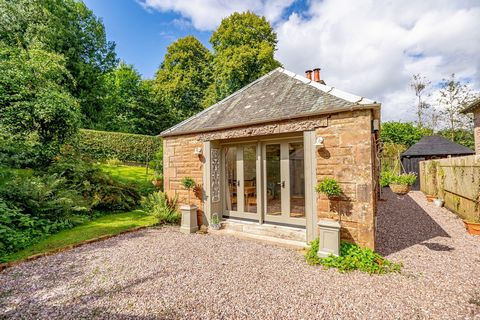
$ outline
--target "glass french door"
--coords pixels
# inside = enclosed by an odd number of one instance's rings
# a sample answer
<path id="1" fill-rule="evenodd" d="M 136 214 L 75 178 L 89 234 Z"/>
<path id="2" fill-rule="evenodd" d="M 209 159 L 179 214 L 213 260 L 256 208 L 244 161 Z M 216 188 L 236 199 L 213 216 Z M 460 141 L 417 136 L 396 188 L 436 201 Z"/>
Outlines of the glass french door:
<path id="1" fill-rule="evenodd" d="M 259 218 L 257 200 L 258 191 L 257 180 L 257 144 L 248 144 L 244 145 L 224 146 L 224 156 L 225 198 L 225 207 L 224 216 L 243 218 L 258 220 Z"/>
<path id="2" fill-rule="evenodd" d="M 305 184 L 304 147 L 302 141 L 283 141 L 274 143 L 265 143 L 263 147 L 264 197 L 264 221 L 298 225 L 306 225 L 305 212 Z"/>

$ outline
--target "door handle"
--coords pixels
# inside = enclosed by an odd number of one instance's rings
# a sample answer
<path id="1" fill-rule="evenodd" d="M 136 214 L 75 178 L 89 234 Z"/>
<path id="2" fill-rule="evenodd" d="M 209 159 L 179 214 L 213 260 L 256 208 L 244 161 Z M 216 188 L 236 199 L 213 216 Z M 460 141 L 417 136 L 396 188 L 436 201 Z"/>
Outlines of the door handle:
<path id="1" fill-rule="evenodd" d="M 240 186 L 240 180 L 237 180 L 237 186 Z"/>
<path id="2" fill-rule="evenodd" d="M 281 181 L 283 182 L 279 182 L 276 184 L 281 185 L 282 188 L 285 188 L 285 181 Z"/>

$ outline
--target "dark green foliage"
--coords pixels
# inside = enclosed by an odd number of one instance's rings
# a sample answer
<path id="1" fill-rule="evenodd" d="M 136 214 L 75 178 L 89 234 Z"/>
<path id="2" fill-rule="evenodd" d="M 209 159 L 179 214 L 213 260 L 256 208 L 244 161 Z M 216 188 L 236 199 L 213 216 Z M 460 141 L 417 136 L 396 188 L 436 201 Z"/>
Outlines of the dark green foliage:
<path id="1" fill-rule="evenodd" d="M 420 128 L 411 123 L 409 123 L 390 121 L 382 124 L 381 131 L 381 137 L 383 142 L 387 142 L 404 145 L 408 148 L 419 141 L 423 136 L 428 136 L 433 134 L 432 130 L 427 128 Z"/>
<path id="2" fill-rule="evenodd" d="M 48 169 L 48 175 L 58 175 L 66 180 L 66 187 L 80 193 L 88 202 L 92 209 L 104 211 L 127 211 L 132 210 L 139 204 L 141 197 L 134 187 L 113 179 L 99 168 L 93 167 L 90 163 L 82 161 L 75 157 L 66 157 L 51 165 Z"/>
<path id="3" fill-rule="evenodd" d="M 137 207 L 141 198 L 138 192 L 132 187 L 114 180 L 107 174 L 87 163 L 75 157 L 63 156 L 43 171 L 37 170 L 34 174 L 24 171 L 0 170 L 0 261 L 2 255 L 19 250 L 45 236 L 89 220 L 100 211 L 110 211 L 131 210 Z"/>
<path id="4" fill-rule="evenodd" d="M 346 242 L 342 242 L 340 252 L 340 256 L 338 257 L 332 255 L 325 258 L 319 258 L 317 254 L 319 247 L 319 239 L 317 238 L 310 243 L 310 248 L 305 257 L 307 261 L 310 265 L 322 265 L 327 268 L 336 268 L 342 273 L 357 270 L 371 274 L 383 274 L 391 272 L 400 272 L 402 265 L 398 263 L 391 262 L 369 248 L 361 248 L 354 244 Z"/>
<path id="5" fill-rule="evenodd" d="M 17 251 L 24 248 L 33 243 L 38 239 L 46 235 L 55 233 L 63 229 L 69 228 L 73 225 L 72 222 L 64 219 L 51 220 L 26 214 L 16 207 L 0 198 L 0 262 L 1 262 L 4 254 Z"/>
<path id="6" fill-rule="evenodd" d="M 64 88 L 66 82 L 70 81 L 71 77 L 65 66 L 65 62 L 62 56 L 35 48 L 28 50 L 5 46 L 0 40 L 0 139 L 6 147 L 0 147 L 2 154 L 1 158 L 8 158 L 8 154 L 15 154 L 14 150 L 18 148 L 22 154 L 16 161 L 25 162 L 30 157 L 36 165 L 48 164 L 57 153 L 63 144 L 73 140 L 78 130 L 80 115 L 77 100 Z"/>
<path id="7" fill-rule="evenodd" d="M 473 130 L 457 129 L 453 130 L 453 131 L 449 129 L 446 129 L 439 131 L 438 134 L 446 138 L 473 150 L 475 149 L 475 143 Z"/>
<path id="8" fill-rule="evenodd" d="M 90 157 L 96 160 L 104 160 L 112 158 L 116 158 L 123 161 L 128 161 L 145 163 L 154 159 L 154 155 L 160 148 L 162 142 L 159 137 L 133 134 L 88 130 L 80 130 L 80 136 L 78 144 L 79 149 L 82 154 Z"/>
<path id="9" fill-rule="evenodd" d="M 155 85 L 161 105 L 165 105 L 170 113 L 162 115 L 165 117 L 170 117 L 171 123 L 167 127 L 176 123 L 195 114 L 203 109 L 202 104 L 206 90 L 211 82 L 211 72 L 210 65 L 212 57 L 208 49 L 203 46 L 201 42 L 192 36 L 187 36 L 172 43 L 168 48 L 163 61 L 156 75 Z M 162 125 L 162 129 L 166 128 Z"/>
<path id="10" fill-rule="evenodd" d="M 154 98 L 153 80 L 142 80 L 140 74 L 136 71 L 132 65 L 128 65 L 122 62 L 116 69 L 105 75 L 106 94 L 103 100 L 103 108 L 98 117 L 100 122 L 95 127 L 102 130 L 152 135 L 156 135 L 173 124 L 172 120 L 168 120 L 168 113 L 166 108 Z"/>
<path id="11" fill-rule="evenodd" d="M 150 194 L 142 199 L 142 207 L 146 212 L 155 216 L 158 220 L 158 224 L 176 224 L 180 222 L 181 216 L 177 210 L 177 195 L 173 198 L 169 198 L 166 193 L 159 191 Z"/>
<path id="12" fill-rule="evenodd" d="M 0 1 L 0 11 L 2 15 L 0 21 L 0 42 L 10 47 L 30 52 L 34 50 L 41 50 L 52 55 L 60 56 L 65 62 L 66 69 L 71 76 L 64 84 L 67 91 L 79 101 L 83 116 L 83 125 L 94 123 L 99 111 L 101 111 L 101 97 L 105 95 L 104 73 L 114 68 L 117 63 L 114 50 L 115 44 L 106 40 L 104 24 L 87 8 L 83 2 L 74 0 L 17 0 L 15 1 Z M 40 61 L 47 67 L 50 63 L 50 59 L 46 57 Z"/>
<path id="13" fill-rule="evenodd" d="M 336 180 L 332 178 L 325 178 L 325 179 L 317 184 L 316 189 L 315 187 L 316 192 L 325 194 L 328 197 L 337 197 L 341 195 L 342 194 L 342 190 L 340 186 Z"/>
<path id="14" fill-rule="evenodd" d="M 224 98 L 265 74 L 281 65 L 274 57 L 274 53 L 276 49 L 277 37 L 270 24 L 264 17 L 260 17 L 251 12 L 245 12 L 243 13 L 234 13 L 228 17 L 222 20 L 221 24 L 213 34 L 210 40 L 214 50 L 213 67 L 214 81 L 209 88 L 204 101 L 204 106 L 210 105 Z"/>

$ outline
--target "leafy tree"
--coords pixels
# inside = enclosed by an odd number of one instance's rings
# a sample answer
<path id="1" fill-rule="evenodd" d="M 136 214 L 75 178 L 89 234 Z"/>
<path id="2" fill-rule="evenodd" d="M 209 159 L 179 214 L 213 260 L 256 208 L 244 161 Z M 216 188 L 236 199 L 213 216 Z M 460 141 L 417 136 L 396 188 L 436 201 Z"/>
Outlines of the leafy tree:
<path id="1" fill-rule="evenodd" d="M 91 126 L 101 108 L 101 98 L 105 93 L 103 78 L 104 73 L 112 69 L 117 63 L 114 50 L 115 44 L 106 40 L 105 29 L 103 24 L 83 2 L 74 0 L 22 0 L 10 1 L 0 0 L 0 41 L 9 46 L 25 49 L 38 48 L 48 52 L 53 52 L 64 56 L 66 68 L 72 76 L 70 80 L 64 83 L 70 93 L 79 100 L 83 116 L 83 122 L 85 126 Z"/>
<path id="2" fill-rule="evenodd" d="M 155 85 L 159 101 L 168 108 L 173 124 L 193 115 L 203 109 L 202 102 L 206 90 L 211 82 L 211 73 L 210 68 L 211 54 L 194 36 L 187 36 L 176 41 L 169 46 L 163 61 L 156 75 Z"/>
<path id="3" fill-rule="evenodd" d="M 228 17 L 222 20 L 221 24 L 213 34 L 210 40 L 214 50 L 213 69 L 214 77 L 214 81 L 209 88 L 204 101 L 204 105 L 210 105 L 220 100 L 281 65 L 274 57 L 274 53 L 276 49 L 277 37 L 270 24 L 264 17 L 260 17 L 251 12 L 245 12 L 243 13 L 234 13 Z"/>
<path id="4" fill-rule="evenodd" d="M 455 140 L 455 131 L 458 129 L 464 129 L 473 130 L 473 123 L 471 115 L 466 115 L 461 112 L 465 107 L 469 103 L 474 99 L 474 95 L 470 89 L 455 78 L 455 74 L 453 74 L 447 79 L 443 79 L 441 83 L 441 88 L 439 91 L 440 96 L 437 101 L 442 108 L 442 115 L 446 124 L 446 126 L 449 130 L 451 140 Z"/>
<path id="5" fill-rule="evenodd" d="M 103 101 L 104 108 L 102 112 L 99 116 L 100 120 L 97 128 L 102 130 L 154 135 L 171 125 L 172 121 L 168 121 L 168 114 L 163 106 L 154 100 L 154 94 L 153 85 L 151 80 L 142 80 L 140 74 L 135 70 L 133 66 L 122 62 L 115 70 L 110 72 L 105 76 L 107 93 Z"/>
<path id="6" fill-rule="evenodd" d="M 418 127 L 411 123 L 407 122 L 406 123 L 400 122 L 390 121 L 382 124 L 381 133 L 381 137 L 384 142 L 389 142 L 391 143 L 404 145 L 408 148 L 417 142 L 424 136 L 432 135 L 432 130 L 427 128 L 422 128 Z"/>
<path id="7" fill-rule="evenodd" d="M 467 147 L 473 150 L 475 149 L 475 144 L 473 131 L 472 130 L 460 129 L 455 129 L 453 132 L 449 129 L 444 129 L 440 131 L 439 130 L 438 134 L 457 143 Z"/>
<path id="8" fill-rule="evenodd" d="M 62 145 L 72 139 L 77 132 L 79 124 L 79 110 L 77 101 L 64 87 L 64 83 L 72 79 L 65 66 L 65 59 L 60 55 L 35 48 L 28 50 L 9 47 L 0 43 L 0 127 L 5 134 L 2 138 L 3 143 L 19 143 L 32 146 L 42 162 L 51 160 L 57 153 Z"/>
<path id="9" fill-rule="evenodd" d="M 423 76 L 419 74 L 414 74 L 411 81 L 410 86 L 414 91 L 417 99 L 416 113 L 417 117 L 417 124 L 420 128 L 424 126 L 424 116 L 426 112 L 431 107 L 423 98 L 426 90 L 431 83 Z"/>

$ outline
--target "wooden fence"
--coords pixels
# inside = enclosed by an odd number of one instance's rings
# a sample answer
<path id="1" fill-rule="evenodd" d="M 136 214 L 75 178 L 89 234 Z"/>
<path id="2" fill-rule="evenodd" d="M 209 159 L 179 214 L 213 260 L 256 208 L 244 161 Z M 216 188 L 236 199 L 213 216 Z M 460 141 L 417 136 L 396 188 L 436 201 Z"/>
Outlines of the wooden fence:
<path id="1" fill-rule="evenodd" d="M 420 162 L 420 190 L 426 194 L 435 195 L 445 200 L 445 206 L 463 218 L 474 218 L 480 216 L 480 156 L 479 155 L 424 161 Z"/>

